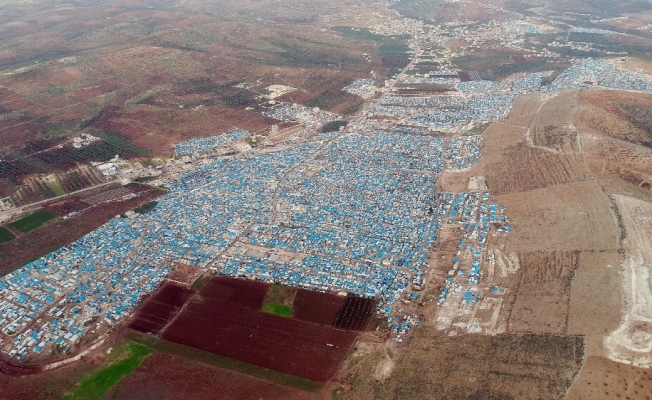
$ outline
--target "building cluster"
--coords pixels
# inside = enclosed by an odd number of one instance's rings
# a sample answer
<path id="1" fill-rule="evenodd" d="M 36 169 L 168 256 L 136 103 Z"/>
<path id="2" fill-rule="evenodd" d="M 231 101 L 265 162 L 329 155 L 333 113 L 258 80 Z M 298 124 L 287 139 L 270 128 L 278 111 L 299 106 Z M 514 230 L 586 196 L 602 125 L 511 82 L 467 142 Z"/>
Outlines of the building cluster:
<path id="1" fill-rule="evenodd" d="M 286 122 L 298 122 L 305 126 L 325 125 L 326 124 L 340 119 L 339 115 L 329 112 L 321 110 L 317 107 L 310 108 L 296 103 L 291 104 L 289 103 L 281 102 L 274 105 L 263 112 L 265 116 Z"/>
<path id="2" fill-rule="evenodd" d="M 648 91 L 652 90 L 652 82 L 644 71 L 634 72 L 624 70 L 609 62 L 598 59 L 586 59 L 563 71 L 551 84 L 543 89 L 549 91 L 560 89 L 579 88 L 597 86 L 629 90 L 633 90 Z"/>
<path id="3" fill-rule="evenodd" d="M 511 19 L 504 22 L 505 29 L 514 31 L 517 35 L 522 36 L 536 34 L 540 34 L 541 32 L 540 28 L 533 24 L 529 23 L 525 21 L 519 21 Z"/>
<path id="4" fill-rule="evenodd" d="M 427 250 L 434 240 L 440 224 L 434 192 L 437 175 L 445 165 L 455 165 L 461 149 L 470 148 L 472 138 L 455 142 L 455 150 L 447 150 L 447 140 L 436 137 L 379 131 L 339 136 L 332 134 L 323 142 L 312 142 L 247 158 L 211 160 L 169 184 L 171 190 L 151 212 L 129 218 L 118 217 L 86 236 L 0 279 L 3 302 L 1 308 L 2 352 L 19 359 L 28 359 L 42 353 L 66 352 L 89 335 L 97 334 L 128 317 L 146 294 L 154 291 L 166 275 L 172 262 L 181 262 L 222 273 L 319 290 L 346 292 L 379 299 L 379 312 L 388 315 L 409 284 L 419 280 L 427 268 Z M 204 151 L 212 142 L 191 147 Z"/>
<path id="5" fill-rule="evenodd" d="M 292 92 L 296 90 L 296 88 L 284 85 L 274 84 L 276 85 L 271 85 L 265 88 L 265 90 L 267 93 L 264 97 L 268 99 L 275 99 L 284 95 Z"/>
<path id="6" fill-rule="evenodd" d="M 374 79 L 359 79 L 348 85 L 341 90 L 356 95 L 364 99 L 368 99 L 374 96 L 376 92 L 375 81 Z"/>
<path id="7" fill-rule="evenodd" d="M 505 207 L 489 201 L 490 197 L 489 193 L 477 190 L 453 194 L 455 193 L 439 193 L 441 207 L 438 209 L 443 223 L 454 225 L 462 234 L 457 246 L 458 248 L 457 254 L 451 261 L 451 266 L 446 283 L 439 296 L 438 303 L 442 304 L 452 295 L 459 295 L 456 299 L 468 305 L 479 300 L 481 296 L 472 294 L 478 292 L 477 286 L 480 282 L 483 272 L 483 263 L 487 258 L 487 241 L 490 233 L 495 234 L 508 234 L 511 230 L 508 218 L 504 215 Z M 464 291 L 464 295 L 460 294 Z"/>
<path id="8" fill-rule="evenodd" d="M 444 157 L 444 162 L 446 163 L 446 167 L 453 170 L 465 170 L 470 169 L 473 165 L 478 163 L 481 155 L 481 148 L 480 144 L 482 140 L 482 136 L 476 135 L 478 136 L 462 136 L 453 138 L 450 144 L 447 148 Z"/>
<path id="9" fill-rule="evenodd" d="M 168 272 L 168 268 L 160 264 L 160 259 L 148 252 L 137 252 L 140 242 L 147 238 L 147 231 L 143 225 L 135 224 L 126 219 L 116 218 L 72 244 L 51 253 L 0 279 L 0 324 L 2 352 L 15 359 L 25 359 L 39 354 L 66 353 L 88 333 L 99 334 L 105 328 L 112 326 L 129 316 L 145 295 L 154 291 Z M 164 247 L 160 242 L 158 248 Z"/>
<path id="10" fill-rule="evenodd" d="M 187 141 L 174 145 L 174 154 L 178 156 L 199 154 L 200 153 L 206 153 L 221 147 L 228 146 L 234 142 L 250 135 L 248 131 L 237 130 L 232 130 L 219 135 L 215 135 L 201 138 L 192 138 Z"/>
<path id="11" fill-rule="evenodd" d="M 100 140 L 101 139 L 97 137 L 87 133 L 82 133 L 81 135 L 77 137 L 73 137 L 72 140 L 73 147 L 77 149 L 90 145 L 92 143 Z"/>
<path id="12" fill-rule="evenodd" d="M 457 73 L 454 73 L 455 77 L 446 76 L 442 74 L 437 74 L 437 71 L 432 71 L 422 75 L 409 76 L 409 75 L 400 80 L 405 84 L 418 84 L 422 85 L 426 84 L 435 85 L 433 84 L 444 85 L 456 85 L 461 81 L 457 77 Z"/>
<path id="13" fill-rule="evenodd" d="M 505 118 L 511 109 L 515 97 L 519 94 L 534 92 L 538 92 L 541 87 L 542 78 L 549 76 L 550 72 L 521 73 L 507 79 L 497 82 L 483 80 L 479 81 L 460 82 L 455 78 L 442 78 L 455 84 L 457 91 L 447 95 L 425 97 L 389 95 L 383 97 L 379 105 L 372 110 L 374 116 L 388 116 L 397 118 L 399 122 L 407 125 L 427 127 L 432 130 L 449 131 L 458 131 L 463 127 L 475 121 L 486 122 Z"/>

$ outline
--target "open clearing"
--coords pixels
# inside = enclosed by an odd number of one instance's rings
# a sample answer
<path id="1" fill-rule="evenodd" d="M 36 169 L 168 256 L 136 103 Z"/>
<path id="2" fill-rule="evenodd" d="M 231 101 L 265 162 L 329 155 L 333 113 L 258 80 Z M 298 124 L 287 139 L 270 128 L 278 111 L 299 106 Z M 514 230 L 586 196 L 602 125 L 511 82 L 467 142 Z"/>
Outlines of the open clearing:
<path id="1" fill-rule="evenodd" d="M 615 362 L 606 358 L 594 356 L 589 356 L 585 361 L 579 374 L 568 392 L 566 399 L 571 400 L 610 400 L 615 398 L 635 400 L 649 400 L 652 396 L 652 370 L 639 368 Z"/>
<path id="2" fill-rule="evenodd" d="M 618 250 L 620 233 L 609 199 L 596 182 L 577 182 L 572 184 L 551 186 L 547 188 L 500 196 L 496 196 L 497 201 L 507 207 L 516 235 L 508 237 L 508 246 L 512 251 L 561 250 Z"/>
<path id="3" fill-rule="evenodd" d="M 423 328 L 409 346 L 400 349 L 400 353 L 394 356 L 396 365 L 390 377 L 382 384 L 369 378 L 382 358 L 373 355 L 354 358 L 348 368 L 348 373 L 342 378 L 346 385 L 334 392 L 335 398 L 348 399 L 378 399 L 401 398 L 422 399 L 445 398 L 455 399 L 494 398 L 546 399 L 561 398 L 581 365 L 583 349 L 583 339 L 577 336 L 533 335 L 470 335 L 450 337 L 438 334 L 429 328 Z"/>
<path id="4" fill-rule="evenodd" d="M 617 361 L 648 367 L 652 367 L 652 285 L 650 280 L 652 265 L 652 212 L 652 204 L 636 199 L 620 196 L 615 196 L 617 205 L 627 234 L 624 244 L 626 251 L 626 258 L 622 265 L 623 271 L 623 287 L 627 301 L 627 308 L 620 326 L 606 338 L 605 345 L 609 357 Z"/>

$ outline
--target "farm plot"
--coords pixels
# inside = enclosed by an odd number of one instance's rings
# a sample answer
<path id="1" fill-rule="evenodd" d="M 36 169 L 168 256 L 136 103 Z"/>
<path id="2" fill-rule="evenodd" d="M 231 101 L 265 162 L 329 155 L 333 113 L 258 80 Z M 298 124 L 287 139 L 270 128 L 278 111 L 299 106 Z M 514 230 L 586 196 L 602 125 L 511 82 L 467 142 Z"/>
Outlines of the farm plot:
<path id="1" fill-rule="evenodd" d="M 328 326 L 332 324 L 346 297 L 333 294 L 304 290 L 299 290 L 296 295 L 294 302 L 294 318 L 305 321 Z"/>
<path id="2" fill-rule="evenodd" d="M 535 117 L 538 110 L 542 103 L 541 95 L 537 93 L 530 93 L 532 94 L 527 94 L 516 97 L 513 106 L 504 122 L 508 124 L 520 126 L 526 128 L 531 124 Z"/>
<path id="3" fill-rule="evenodd" d="M 652 391 L 652 370 L 640 368 L 629 365 L 618 363 L 603 357 L 588 356 L 581 370 L 567 394 L 566 399 L 571 400 L 589 399 L 596 400 L 610 400 L 616 398 L 635 400 L 648 400 Z"/>
<path id="4" fill-rule="evenodd" d="M 581 171 L 576 172 L 574 166 L 565 155 L 552 152 L 530 146 L 524 142 L 522 142 L 505 150 L 505 157 L 502 161 L 489 166 L 486 177 L 491 192 L 496 195 L 520 192 L 576 181 L 583 176 Z"/>
<path id="5" fill-rule="evenodd" d="M 600 90 L 591 89 L 578 93 L 578 101 L 581 108 L 576 118 L 576 123 L 588 131 L 610 136 L 614 138 L 636 144 L 652 147 L 652 139 L 650 135 L 652 131 L 649 110 L 652 105 L 652 95 L 648 94 Z"/>
<path id="6" fill-rule="evenodd" d="M 56 215 L 50 213 L 44 210 L 42 210 L 35 213 L 8 224 L 10 227 L 22 232 L 25 233 L 35 230 L 42 226 L 51 220 L 56 218 Z"/>
<path id="7" fill-rule="evenodd" d="M 41 176 L 34 176 L 24 180 L 24 185 L 17 188 L 15 192 L 10 196 L 15 205 L 21 206 L 48 199 L 54 197 L 56 194 L 48 183 L 47 179 Z"/>
<path id="8" fill-rule="evenodd" d="M 121 187 L 89 196 L 82 198 L 81 201 L 90 205 L 95 205 L 101 203 L 118 199 L 128 195 L 133 194 L 133 191 L 126 187 Z"/>
<path id="9" fill-rule="evenodd" d="M 601 342 L 604 336 L 617 327 L 621 318 L 621 311 L 624 304 L 624 298 L 619 267 L 624 259 L 623 255 L 616 251 L 608 252 L 592 251 L 590 252 L 581 252 L 579 267 L 575 270 L 570 290 L 570 300 L 568 330 L 568 334 L 583 334 L 589 336 L 594 336 Z"/>
<path id="10" fill-rule="evenodd" d="M 28 204 L 86 188 L 104 182 L 105 178 L 92 168 L 84 165 L 90 161 L 106 161 L 119 154 L 124 159 L 146 154 L 131 144 L 116 144 L 101 140 L 79 149 L 70 148 L 66 146 L 52 149 L 17 159 L 0 161 L 0 181 L 10 182 L 14 185 L 21 185 L 11 196 L 14 203 L 20 206 Z M 54 171 L 60 172 L 47 177 L 39 176 L 25 177 L 38 173 L 50 173 Z M 7 188 L 0 188 L 5 193 Z"/>
<path id="11" fill-rule="evenodd" d="M 290 317 L 293 311 L 291 307 L 281 304 L 270 302 L 264 302 L 262 307 L 262 311 L 268 314 L 274 315 L 282 317 Z"/>
<path id="12" fill-rule="evenodd" d="M 175 283 L 166 282 L 157 292 L 140 307 L 134 319 L 128 327 L 139 332 L 157 335 L 172 318 L 177 314 L 180 309 L 190 298 L 195 292 Z"/>
<path id="13" fill-rule="evenodd" d="M 10 241 L 10 240 L 14 239 L 14 235 L 4 227 L 0 227 L 0 244 Z"/>
<path id="14" fill-rule="evenodd" d="M 575 182 L 570 184 L 554 186 L 520 193 L 498 196 L 496 200 L 505 205 L 510 212 L 510 222 L 515 233 L 507 240 L 510 251 L 532 252 L 538 250 L 548 251 L 552 249 L 569 251 L 578 250 L 615 250 L 619 249 L 620 233 L 609 199 L 596 182 Z"/>
<path id="15" fill-rule="evenodd" d="M 579 252 L 537 252 L 520 254 L 521 276 L 517 297 L 510 316 L 509 327 L 510 332 L 524 332 L 561 334 L 567 332 L 567 325 L 571 283 L 575 271 L 579 265 Z"/>
<path id="16" fill-rule="evenodd" d="M 381 384 L 377 380 L 366 377 L 380 366 L 377 358 L 372 356 L 358 358 L 356 363 L 348 366 L 348 371 L 342 379 L 345 389 L 338 391 L 338 398 L 345 399 L 448 399 L 561 399 L 581 366 L 583 350 L 583 339 L 579 336 L 533 335 L 472 335 L 454 336 L 442 335 L 423 327 L 410 345 L 402 349 L 401 354 L 394 356 L 394 368 L 389 377 Z"/>
<path id="17" fill-rule="evenodd" d="M 105 182 L 104 177 L 95 169 L 87 166 L 83 166 L 65 173 L 59 174 L 58 178 L 64 190 L 68 193 L 80 190 Z"/>
<path id="18" fill-rule="evenodd" d="M 257 281 L 236 279 L 224 277 L 215 277 L 207 282 L 200 292 L 201 296 L 209 299 L 213 299 L 259 311 L 263 304 L 269 285 L 265 283 Z"/>
<path id="19" fill-rule="evenodd" d="M 139 368 L 124 378 L 113 388 L 109 391 L 106 398 L 113 399 L 145 400 L 154 398 L 161 399 L 214 399 L 229 400 L 260 399 L 263 393 L 265 399 L 273 400 L 296 399 L 314 399 L 317 395 L 273 383 L 266 380 L 226 369 L 220 368 L 166 353 L 157 351 L 145 359 Z"/>
<path id="20" fill-rule="evenodd" d="M 45 210 L 51 213 L 61 217 L 65 216 L 73 212 L 81 211 L 89 206 L 88 204 L 81 201 L 77 198 L 71 198 L 60 201 L 51 203 L 44 206 Z"/>
<path id="21" fill-rule="evenodd" d="M 162 334 L 165 340 L 263 367 L 315 381 L 324 382 L 332 377 L 339 368 L 356 336 L 355 332 L 339 330 L 292 318 L 285 318 L 265 313 L 261 309 L 268 285 L 259 282 L 217 277 L 209 281 Z"/>
<path id="22" fill-rule="evenodd" d="M 640 192 L 650 192 L 652 184 L 649 173 L 652 169 L 652 148 L 602 136 L 590 135 L 585 135 L 584 147 L 588 166 L 594 174 L 602 180 L 607 181 L 605 184 L 610 192 L 629 195 L 631 193 L 619 190 L 616 185 L 610 183 L 609 181 L 622 181 L 621 185 L 627 185 Z"/>
<path id="23" fill-rule="evenodd" d="M 333 327 L 354 330 L 364 330 L 376 306 L 376 301 L 372 299 L 357 297 L 359 296 L 349 295 L 338 312 L 333 322 Z"/>

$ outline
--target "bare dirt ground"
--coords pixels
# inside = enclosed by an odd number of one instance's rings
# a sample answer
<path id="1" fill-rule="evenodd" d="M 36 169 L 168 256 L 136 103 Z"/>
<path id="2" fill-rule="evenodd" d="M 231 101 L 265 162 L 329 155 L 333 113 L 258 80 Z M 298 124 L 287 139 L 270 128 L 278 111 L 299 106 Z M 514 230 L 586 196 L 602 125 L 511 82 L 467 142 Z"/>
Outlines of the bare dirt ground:
<path id="1" fill-rule="evenodd" d="M 647 112 L 652 105 L 652 95 L 637 93 L 587 90 L 580 92 L 578 98 L 581 108 L 576 119 L 578 128 L 584 132 L 584 147 L 588 165 L 594 175 L 605 182 L 605 186 L 613 193 L 633 195 L 638 197 L 642 194 L 649 193 L 652 185 L 652 142 L 650 117 Z M 619 184 L 616 180 L 623 181 Z"/>
<path id="2" fill-rule="evenodd" d="M 595 182 L 578 182 L 573 184 L 552 186 L 548 188 L 501 196 L 497 196 L 497 200 L 511 211 L 510 215 L 516 234 L 508 237 L 508 244 L 512 250 L 521 251 L 546 250 L 554 249 L 561 250 L 613 250 L 618 248 L 620 232 L 610 209 L 611 203 Z"/>
<path id="3" fill-rule="evenodd" d="M 623 271 L 623 289 L 626 295 L 627 307 L 620 326 L 605 339 L 605 347 L 610 358 L 617 361 L 648 367 L 652 367 L 652 295 L 650 275 L 652 267 L 652 214 L 652 204 L 623 196 L 615 196 L 616 202 L 627 236 L 624 242 L 626 257 L 622 265 Z"/>
<path id="4" fill-rule="evenodd" d="M 639 368 L 632 366 L 615 362 L 602 357 L 589 356 L 585 361 L 579 374 L 567 394 L 566 399 L 571 400 L 608 400 L 613 399 L 648 400 L 652 398 L 652 370 Z"/>
<path id="5" fill-rule="evenodd" d="M 573 252 L 547 252 L 525 253 L 520 255 L 521 274 L 515 304 L 510 316 L 509 327 L 509 332 L 528 332 L 558 334 L 567 334 L 568 310 L 570 299 L 570 287 L 575 271 L 579 265 L 579 251 Z"/>
<path id="6" fill-rule="evenodd" d="M 561 398 L 581 364 L 583 341 L 580 337 L 569 336 L 521 335 L 471 335 L 451 337 L 437 334 L 432 328 L 424 328 L 417 334 L 417 338 L 407 346 L 399 348 L 399 354 L 393 354 L 395 365 L 392 375 L 381 384 L 376 379 L 366 379 L 366 375 L 374 372 L 386 362 L 381 354 L 375 353 L 353 359 L 348 367 L 349 373 L 343 379 L 349 384 L 333 391 L 333 397 L 339 399 L 383 399 L 398 398 L 427 399 L 500 398 Z"/>
<path id="7" fill-rule="evenodd" d="M 174 266 L 168 276 L 168 279 L 174 281 L 190 286 L 199 276 L 203 272 L 197 267 L 186 264 L 180 263 L 175 263 Z"/>
<path id="8" fill-rule="evenodd" d="M 568 314 L 567 333 L 585 335 L 587 341 L 586 354 L 604 355 L 603 342 L 604 337 L 617 327 L 620 322 L 624 305 L 624 295 L 622 291 L 620 268 L 623 257 L 621 253 L 617 251 L 608 252 L 602 251 L 582 251 L 579 255 L 579 265 L 575 270 L 570 286 L 570 300 Z M 601 295 L 595 295 L 597 290 Z"/>
<path id="9" fill-rule="evenodd" d="M 584 90 L 579 93 L 578 100 L 581 110 L 577 117 L 577 123 L 591 133 L 595 132 L 621 140 L 638 143 L 651 141 L 649 133 L 645 131 L 645 127 L 640 125 L 636 119 L 630 112 L 640 107 L 649 109 L 652 105 L 652 95 L 643 93 L 608 90 Z"/>
<path id="10" fill-rule="evenodd" d="M 14 375 L 0 372 L 0 400 L 60 400 L 78 383 L 86 376 L 120 359 L 124 353 L 121 351 L 126 343 L 123 339 L 124 328 L 119 328 L 110 332 L 108 338 L 103 343 L 76 362 L 40 373 L 32 375 Z"/>
<path id="11" fill-rule="evenodd" d="M 67 368 L 57 370 L 53 372 L 28 376 L 14 376 L 6 374 L 0 375 L 0 384 L 2 388 L 0 391 L 0 399 L 5 400 L 56 400 L 61 399 L 63 393 L 73 386 L 84 373 L 88 372 L 92 365 L 86 362 L 79 362 Z"/>

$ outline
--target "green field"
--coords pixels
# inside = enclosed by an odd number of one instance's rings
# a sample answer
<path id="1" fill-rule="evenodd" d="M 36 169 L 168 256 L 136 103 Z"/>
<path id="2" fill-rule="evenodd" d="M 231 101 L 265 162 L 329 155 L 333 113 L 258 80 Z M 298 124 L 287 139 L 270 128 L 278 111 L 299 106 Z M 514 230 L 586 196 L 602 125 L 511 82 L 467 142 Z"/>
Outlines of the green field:
<path id="1" fill-rule="evenodd" d="M 140 214 L 144 214 L 149 212 L 155 208 L 158 204 L 158 201 L 153 201 L 146 203 L 134 209 L 133 211 Z"/>
<path id="2" fill-rule="evenodd" d="M 326 133 L 324 132 L 329 132 L 338 131 L 340 127 L 345 127 L 348 123 L 348 121 L 340 120 L 336 120 L 338 121 L 333 121 L 326 124 L 322 127 L 321 132 Z"/>
<path id="3" fill-rule="evenodd" d="M 127 139 L 117 134 L 112 133 L 92 128 L 86 128 L 87 132 L 91 134 L 100 138 L 106 142 L 116 147 L 121 150 L 125 153 L 124 157 L 128 157 L 128 154 L 133 154 L 137 156 L 148 156 L 150 152 L 134 144 Z"/>
<path id="4" fill-rule="evenodd" d="M 51 189 L 54 194 L 55 197 L 57 197 L 65 195 L 66 193 L 59 182 L 51 182 L 47 184 L 50 189 Z"/>
<path id="5" fill-rule="evenodd" d="M 391 55 L 404 54 L 409 52 L 410 50 L 409 46 L 400 44 L 396 44 L 398 45 L 381 45 L 379 48 L 379 54 L 382 55 Z"/>
<path id="6" fill-rule="evenodd" d="M 48 96 L 59 95 L 67 93 L 76 89 L 80 87 L 92 84 L 98 82 L 98 80 L 94 78 L 85 79 L 80 81 L 75 82 L 65 86 L 60 86 L 53 88 L 47 89 L 37 93 L 39 95 L 43 95 Z M 34 97 L 33 95 L 29 97 Z"/>
<path id="7" fill-rule="evenodd" d="M 0 244 L 7 242 L 13 239 L 14 239 L 14 235 L 5 228 L 4 227 L 0 227 Z"/>
<path id="8" fill-rule="evenodd" d="M 149 90 L 136 96 L 132 98 L 127 100 L 124 105 L 131 105 L 136 104 L 150 97 L 155 94 L 167 89 L 167 85 L 157 85 Z"/>
<path id="9" fill-rule="evenodd" d="M 389 37 L 372 33 L 368 28 L 359 28 L 347 26 L 334 26 L 329 29 L 338 32 L 346 36 L 358 39 L 363 39 L 370 40 L 382 43 L 385 43 L 389 40 L 406 40 L 410 38 L 410 35 L 405 35 L 391 36 Z"/>
<path id="10" fill-rule="evenodd" d="M 271 302 L 264 302 L 262 307 L 262 311 L 266 313 L 283 317 L 290 317 L 292 314 L 292 307 L 284 305 Z"/>
<path id="11" fill-rule="evenodd" d="M 487 122 L 483 123 L 477 124 L 468 132 L 471 135 L 479 135 L 483 133 L 491 124 L 491 122 Z"/>
<path id="12" fill-rule="evenodd" d="M 83 400 L 101 399 L 109 389 L 123 378 L 131 373 L 140 365 L 144 358 L 153 351 L 149 348 L 133 343 L 128 343 L 127 346 L 128 355 L 124 358 L 106 367 L 84 379 L 75 389 L 72 394 L 64 397 L 64 400 L 78 399 Z"/>
<path id="13" fill-rule="evenodd" d="M 401 69 L 399 68 L 393 68 L 388 70 L 385 76 L 389 78 L 391 78 L 401 72 Z"/>
<path id="14" fill-rule="evenodd" d="M 27 233 L 36 229 L 42 226 L 51 220 L 57 218 L 57 216 L 48 212 L 44 210 L 41 210 L 31 215 L 30 215 L 8 224 L 11 227 L 24 233 Z"/>

